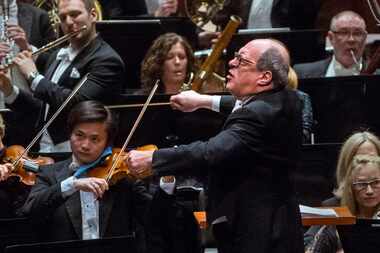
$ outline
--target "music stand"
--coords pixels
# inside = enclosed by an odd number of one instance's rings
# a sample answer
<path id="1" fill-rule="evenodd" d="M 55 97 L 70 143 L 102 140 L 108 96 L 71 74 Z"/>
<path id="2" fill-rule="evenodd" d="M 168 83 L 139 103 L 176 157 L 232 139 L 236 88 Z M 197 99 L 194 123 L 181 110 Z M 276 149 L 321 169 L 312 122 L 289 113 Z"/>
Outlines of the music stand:
<path id="1" fill-rule="evenodd" d="M 5 253 L 26 253 L 24 252 L 33 253 L 67 253 L 65 252 L 74 253 L 118 253 L 122 252 L 131 253 L 136 253 L 135 237 L 131 235 L 128 236 L 112 237 L 108 238 L 91 240 L 78 240 L 68 241 L 54 242 L 40 243 L 26 244 L 14 245 L 6 247 Z"/>
<path id="2" fill-rule="evenodd" d="M 195 47 L 197 42 L 196 27 L 188 18 L 174 17 L 160 18 L 144 17 L 129 17 L 122 20 L 114 20 L 98 21 L 96 25 L 97 29 L 104 40 L 119 53 L 125 64 L 126 73 L 125 74 L 125 87 L 130 88 L 140 88 L 140 73 L 141 63 L 147 51 L 153 42 L 159 35 L 170 32 L 174 32 L 186 38 L 193 47 Z"/>
<path id="3" fill-rule="evenodd" d="M 34 241 L 34 233 L 29 219 L 25 218 L 11 218 L 7 219 L 0 219 L 0 253 L 4 252 L 4 248 L 9 245 L 15 244 L 28 243 Z"/>
<path id="4" fill-rule="evenodd" d="M 357 219 L 356 225 L 347 225 L 337 226 L 338 233 L 345 253 L 350 253 L 373 252 L 378 252 L 380 248 L 380 220 L 364 219 Z"/>

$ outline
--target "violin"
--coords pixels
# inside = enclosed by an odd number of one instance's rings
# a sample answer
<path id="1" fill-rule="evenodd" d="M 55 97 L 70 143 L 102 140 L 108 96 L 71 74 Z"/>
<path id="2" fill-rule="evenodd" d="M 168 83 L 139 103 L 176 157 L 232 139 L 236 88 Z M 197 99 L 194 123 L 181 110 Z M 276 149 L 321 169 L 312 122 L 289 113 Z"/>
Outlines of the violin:
<path id="1" fill-rule="evenodd" d="M 128 152 L 123 152 L 121 148 L 112 148 L 112 154 L 107 157 L 103 163 L 99 166 L 91 169 L 87 174 L 88 177 L 93 177 L 102 178 L 106 180 L 109 185 L 114 185 L 119 181 L 125 178 L 131 179 L 135 180 L 136 179 L 130 172 L 127 165 L 126 160 L 128 157 Z M 158 150 L 157 146 L 150 144 L 152 145 L 145 145 L 141 147 L 136 148 L 136 150 L 145 151 L 149 151 Z"/>
<path id="2" fill-rule="evenodd" d="M 18 177 L 23 184 L 31 186 L 35 184 L 36 174 L 39 170 L 39 166 L 42 165 L 53 164 L 54 160 L 49 157 L 38 156 L 37 158 L 33 158 L 26 156 L 28 155 L 23 155 L 22 159 L 21 159 L 15 164 L 14 164 L 14 168 L 10 175 L 11 177 L 14 176 Z M 6 148 L 2 159 L 2 163 L 14 163 L 20 156 L 25 153 L 25 148 L 19 145 L 13 145 Z"/>

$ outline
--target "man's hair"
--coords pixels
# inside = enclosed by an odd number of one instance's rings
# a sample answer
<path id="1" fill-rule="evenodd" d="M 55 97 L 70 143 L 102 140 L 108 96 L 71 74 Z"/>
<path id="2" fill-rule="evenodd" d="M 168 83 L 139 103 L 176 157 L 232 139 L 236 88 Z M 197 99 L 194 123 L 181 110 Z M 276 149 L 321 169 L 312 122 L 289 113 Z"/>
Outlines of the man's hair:
<path id="1" fill-rule="evenodd" d="M 330 25 L 330 29 L 331 31 L 335 31 L 336 29 L 336 22 L 343 17 L 349 17 L 352 19 L 358 19 L 362 21 L 364 25 L 364 29 L 366 29 L 366 24 L 364 19 L 357 13 L 353 11 L 347 10 L 348 11 L 343 11 L 335 15 L 331 20 Z"/>
<path id="2" fill-rule="evenodd" d="M 87 11 L 89 11 L 94 8 L 95 8 L 95 1 L 93 0 L 81 0 L 84 4 Z M 59 3 L 59 2 L 62 0 L 58 0 L 58 5 Z"/>
<path id="3" fill-rule="evenodd" d="M 70 111 L 67 124 L 70 135 L 76 126 L 83 123 L 105 123 L 108 139 L 108 145 L 111 145 L 117 133 L 117 120 L 115 115 L 107 108 L 101 103 L 97 101 L 91 100 L 87 100 L 89 101 L 84 101 L 79 103 Z"/>
<path id="4" fill-rule="evenodd" d="M 278 48 L 274 47 L 271 47 L 264 52 L 263 52 L 259 59 L 258 59 L 256 67 L 258 71 L 270 71 L 272 74 L 272 78 L 274 88 L 279 87 L 286 86 L 288 83 L 288 78 L 289 66 L 281 54 Z"/>

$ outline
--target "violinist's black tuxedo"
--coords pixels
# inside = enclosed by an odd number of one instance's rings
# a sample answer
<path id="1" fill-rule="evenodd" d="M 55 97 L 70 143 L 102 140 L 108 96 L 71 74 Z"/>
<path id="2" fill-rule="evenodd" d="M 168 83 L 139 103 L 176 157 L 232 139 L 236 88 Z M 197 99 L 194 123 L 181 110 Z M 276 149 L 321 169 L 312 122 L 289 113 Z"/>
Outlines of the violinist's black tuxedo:
<path id="1" fill-rule="evenodd" d="M 24 215 L 31 217 L 33 222 L 39 224 L 41 240 L 50 241 L 82 239 L 82 219 L 81 212 L 80 195 L 79 191 L 66 198 L 62 196 L 60 183 L 71 175 L 70 171 L 68 168 L 72 160 L 70 159 L 50 165 L 43 166 L 37 176 L 36 184 L 32 188 L 27 200 L 22 211 Z M 151 200 L 151 196 L 146 190 L 145 186 L 139 181 L 135 183 L 130 183 L 125 180 L 113 186 L 105 193 L 99 203 L 100 236 L 103 238 L 113 236 L 125 235 L 134 231 L 134 224 L 136 220 L 141 222 L 145 219 L 144 215 L 148 212 Z"/>
<path id="2" fill-rule="evenodd" d="M 271 16 L 272 27 L 289 27 L 292 29 L 309 29 L 313 28 L 320 4 L 320 0 L 313 0 L 309 1 L 299 0 L 273 0 Z M 243 21 L 241 27 L 246 29 L 250 11 L 254 0 L 231 0 L 229 1 L 225 1 L 224 8 L 217 15 L 214 21 L 215 23 L 224 25 L 228 22 L 230 15 L 236 15 L 241 17 Z"/>
<path id="3" fill-rule="evenodd" d="M 45 109 L 45 105 L 49 104 L 48 120 L 54 114 L 81 79 L 88 73 L 90 73 L 87 81 L 48 129 L 50 135 L 55 143 L 59 143 L 68 139 L 68 134 L 65 126 L 68 113 L 74 104 L 86 100 L 97 100 L 106 104 L 117 96 L 122 91 L 122 87 L 124 74 L 124 63 L 120 57 L 107 43 L 97 36 L 79 53 L 71 64 L 62 75 L 57 84 L 50 81 L 59 63 L 57 59 L 58 50 L 51 55 L 47 63 L 47 68 L 44 74 L 44 78 L 39 83 L 35 91 L 33 96 L 21 90 L 16 100 L 9 106 L 17 113 L 23 112 L 27 115 L 39 115 L 38 125 L 41 126 L 44 119 Z"/>
<path id="4" fill-rule="evenodd" d="M 258 253 L 267 252 L 286 252 L 290 253 L 303 252 L 300 216 L 293 189 L 292 172 L 295 168 L 301 142 L 301 103 L 295 92 L 283 88 L 259 93 L 240 108 L 230 114 L 226 121 L 222 131 L 217 135 L 206 142 L 197 142 L 168 149 L 163 149 L 153 152 L 153 171 L 158 174 L 194 173 L 194 169 L 204 170 L 209 173 L 208 196 L 208 224 L 214 223 L 216 219 L 224 216 L 228 221 L 224 230 L 223 241 L 215 234 L 219 243 L 220 252 Z M 231 112 L 233 97 L 223 97 L 221 102 L 222 110 Z"/>

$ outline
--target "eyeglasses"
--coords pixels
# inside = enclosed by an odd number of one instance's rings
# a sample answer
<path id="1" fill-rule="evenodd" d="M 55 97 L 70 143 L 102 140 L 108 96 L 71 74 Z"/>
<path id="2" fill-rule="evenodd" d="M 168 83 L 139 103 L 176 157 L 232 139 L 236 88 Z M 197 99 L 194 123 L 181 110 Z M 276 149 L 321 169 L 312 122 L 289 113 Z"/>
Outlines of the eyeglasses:
<path id="1" fill-rule="evenodd" d="M 380 189 L 380 180 L 379 178 L 369 181 L 365 181 L 353 182 L 352 185 L 355 190 L 360 191 L 366 190 L 369 187 L 367 186 L 371 186 L 371 188 L 376 190 L 379 189 Z"/>
<path id="2" fill-rule="evenodd" d="M 363 30 L 359 30 L 351 31 L 347 30 L 344 30 L 340 31 L 332 31 L 337 37 L 343 40 L 346 40 L 350 38 L 351 35 L 354 39 L 355 40 L 361 40 L 366 36 L 367 32 Z"/>
<path id="3" fill-rule="evenodd" d="M 255 64 L 255 62 L 247 59 L 243 57 L 240 53 L 236 52 L 234 54 L 235 59 L 238 61 L 238 65 L 235 67 L 239 67 L 243 62 L 243 65 Z"/>

